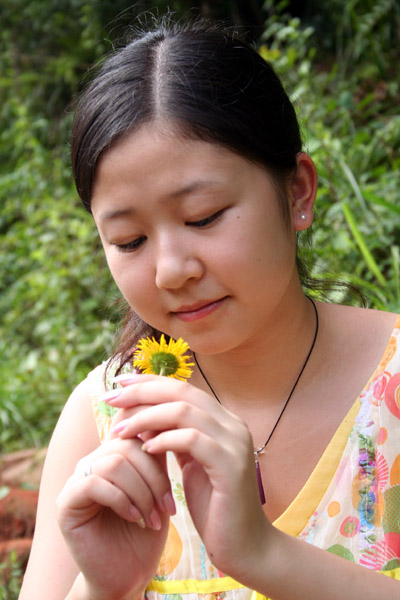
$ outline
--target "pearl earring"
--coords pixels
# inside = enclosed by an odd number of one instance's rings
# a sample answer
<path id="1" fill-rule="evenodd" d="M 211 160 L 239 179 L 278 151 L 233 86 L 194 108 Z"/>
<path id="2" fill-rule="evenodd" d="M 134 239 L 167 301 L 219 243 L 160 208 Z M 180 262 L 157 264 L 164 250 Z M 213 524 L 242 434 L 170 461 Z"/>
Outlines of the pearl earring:
<path id="1" fill-rule="evenodd" d="M 300 217 L 302 220 L 306 220 L 306 216 L 303 212 L 303 215 L 302 213 Z"/>

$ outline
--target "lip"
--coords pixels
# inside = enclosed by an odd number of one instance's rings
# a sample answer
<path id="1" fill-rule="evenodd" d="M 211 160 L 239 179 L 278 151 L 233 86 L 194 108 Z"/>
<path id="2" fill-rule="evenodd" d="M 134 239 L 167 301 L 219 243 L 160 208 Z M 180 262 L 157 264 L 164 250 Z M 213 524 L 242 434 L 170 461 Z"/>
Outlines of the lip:
<path id="1" fill-rule="evenodd" d="M 183 321 L 189 322 L 204 318 L 212 313 L 220 307 L 227 297 L 224 297 L 217 300 L 210 300 L 202 301 L 192 305 L 185 305 L 181 306 L 178 310 L 171 312 L 174 316 Z"/>

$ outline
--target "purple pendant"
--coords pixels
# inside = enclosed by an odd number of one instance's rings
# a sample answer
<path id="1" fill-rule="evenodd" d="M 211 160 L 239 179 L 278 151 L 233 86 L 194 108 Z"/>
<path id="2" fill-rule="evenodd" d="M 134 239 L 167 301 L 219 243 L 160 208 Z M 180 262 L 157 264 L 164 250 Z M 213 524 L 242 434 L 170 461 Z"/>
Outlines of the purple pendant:
<path id="1" fill-rule="evenodd" d="M 257 454 L 255 452 L 255 462 L 257 475 L 257 479 L 259 491 L 260 499 L 263 506 L 266 502 L 264 491 L 259 463 Z"/>

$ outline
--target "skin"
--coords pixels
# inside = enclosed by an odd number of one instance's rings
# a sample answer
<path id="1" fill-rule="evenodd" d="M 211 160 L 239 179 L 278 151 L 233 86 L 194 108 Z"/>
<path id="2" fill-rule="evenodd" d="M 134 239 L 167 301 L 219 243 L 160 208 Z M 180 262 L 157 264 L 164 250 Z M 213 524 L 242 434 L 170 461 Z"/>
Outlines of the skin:
<path id="1" fill-rule="evenodd" d="M 164 544 L 170 515 L 174 512 L 164 452 L 174 450 L 181 467 L 189 511 L 216 567 L 249 587 L 275 599 L 393 599 L 399 596 L 399 584 L 281 533 L 270 522 L 282 513 L 304 484 L 331 437 L 379 361 L 394 325 L 396 315 L 318 303 L 320 330 L 315 348 L 289 407 L 260 462 L 268 499 L 264 511 L 259 501 L 252 449 L 262 444 L 272 428 L 308 352 L 315 330 L 315 316 L 309 300 L 303 295 L 295 267 L 294 231 L 310 226 L 316 191 L 316 172 L 309 156 L 298 155 L 298 169 L 288 188 L 292 222 L 283 223 L 274 183 L 266 170 L 233 153 L 205 142 L 183 139 L 171 128 L 152 123 L 126 138 L 105 154 L 99 165 L 93 193 L 93 213 L 113 277 L 128 302 L 143 319 L 164 332 L 187 340 L 222 401 L 221 405 L 212 396 L 196 370 L 189 383 L 153 376 L 130 377 L 122 381 L 123 392 L 107 402 L 119 408 L 113 435 L 100 447 L 91 411 L 87 383 L 82 384 L 67 403 L 51 442 L 42 483 L 37 528 L 30 562 L 20 598 L 26 600 L 39 592 L 42 599 L 136 600 L 154 574 Z M 293 454 L 301 450 L 303 459 L 293 472 Z M 83 476 L 87 463 L 91 464 L 91 476 Z"/>
<path id="2" fill-rule="evenodd" d="M 282 219 L 272 179 L 265 170 L 229 151 L 198 141 L 178 139 L 171 132 L 146 127 L 121 142 L 100 162 L 92 200 L 92 211 L 105 251 L 109 267 L 117 284 L 127 301 L 144 321 L 176 338 L 183 337 L 198 353 L 245 352 L 248 347 L 264 349 L 266 332 L 270 327 L 271 315 L 278 311 L 281 299 L 299 292 L 298 276 L 294 266 L 295 245 L 293 233 L 288 231 Z M 182 322 L 180 308 L 207 303 L 220 300 L 221 306 L 206 318 Z"/>

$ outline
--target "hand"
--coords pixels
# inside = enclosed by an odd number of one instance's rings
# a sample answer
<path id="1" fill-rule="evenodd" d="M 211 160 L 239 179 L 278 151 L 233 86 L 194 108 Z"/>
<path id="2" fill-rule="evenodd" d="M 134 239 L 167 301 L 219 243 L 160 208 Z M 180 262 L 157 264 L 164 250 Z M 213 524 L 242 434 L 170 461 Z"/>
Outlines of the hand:
<path id="1" fill-rule="evenodd" d="M 192 518 L 212 560 L 219 569 L 240 580 L 241 574 L 246 570 L 246 559 L 250 562 L 252 553 L 260 550 L 272 528 L 265 516 L 260 503 L 254 463 L 252 440 L 247 427 L 240 419 L 225 409 L 206 393 L 190 385 L 171 378 L 155 376 L 127 376 L 127 380 L 120 379 L 120 383 L 127 385 L 118 398 L 111 400 L 109 404 L 134 413 L 118 424 L 114 431 L 124 440 L 153 432 L 145 444 L 146 453 L 153 455 L 163 454 L 168 450 L 175 452 L 183 473 L 183 481 L 186 499 Z M 146 408 L 137 412 L 137 407 Z"/>
<path id="2" fill-rule="evenodd" d="M 142 441 L 135 437 L 127 440 L 114 439 L 107 442 L 79 462 L 73 476 L 68 480 L 57 501 L 57 517 L 60 527 L 72 554 L 84 577 L 93 597 L 106 599 L 117 598 L 138 597 L 155 573 L 168 531 L 169 515 L 175 512 L 169 482 L 165 468 L 165 457 L 154 457 L 142 451 Z M 85 471 L 90 465 L 90 474 L 85 476 Z"/>

